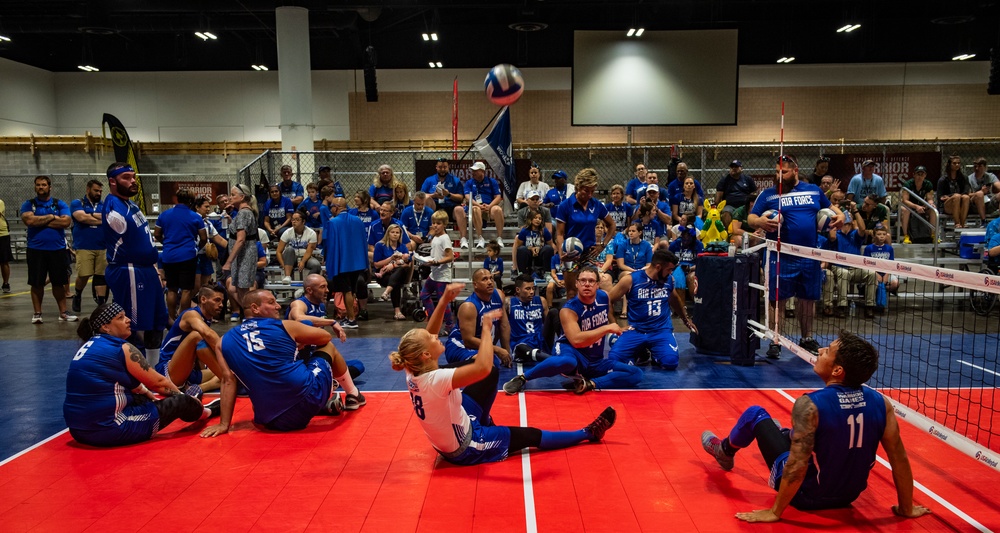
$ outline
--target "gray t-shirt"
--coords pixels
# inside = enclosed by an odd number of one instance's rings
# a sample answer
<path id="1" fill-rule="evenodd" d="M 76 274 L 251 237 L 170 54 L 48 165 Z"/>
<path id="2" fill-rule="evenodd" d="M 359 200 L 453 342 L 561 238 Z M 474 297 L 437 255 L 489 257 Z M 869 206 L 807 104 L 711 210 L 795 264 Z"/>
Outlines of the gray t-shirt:
<path id="1" fill-rule="evenodd" d="M 525 220 L 531 208 L 527 207 L 522 207 L 516 211 L 519 226 L 524 227 L 527 221 Z M 552 218 L 550 209 L 540 205 L 537 210 L 542 216 L 543 220 L 543 224 L 552 224 Z"/>
<path id="2" fill-rule="evenodd" d="M 996 183 L 998 180 L 997 176 L 989 172 L 985 172 L 981 178 L 977 178 L 974 172 L 969 177 L 969 181 L 973 191 L 981 190 L 982 187 Z"/>

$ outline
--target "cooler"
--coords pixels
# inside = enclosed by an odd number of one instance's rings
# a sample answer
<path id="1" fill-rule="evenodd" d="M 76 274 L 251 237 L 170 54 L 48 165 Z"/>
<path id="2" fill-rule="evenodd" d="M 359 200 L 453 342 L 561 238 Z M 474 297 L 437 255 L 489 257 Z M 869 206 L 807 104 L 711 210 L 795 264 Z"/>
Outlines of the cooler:
<path id="1" fill-rule="evenodd" d="M 968 259 L 980 259 L 981 253 L 976 250 L 976 244 L 983 244 L 985 240 L 985 230 L 980 231 L 968 231 L 962 232 L 959 241 L 959 256 Z"/>

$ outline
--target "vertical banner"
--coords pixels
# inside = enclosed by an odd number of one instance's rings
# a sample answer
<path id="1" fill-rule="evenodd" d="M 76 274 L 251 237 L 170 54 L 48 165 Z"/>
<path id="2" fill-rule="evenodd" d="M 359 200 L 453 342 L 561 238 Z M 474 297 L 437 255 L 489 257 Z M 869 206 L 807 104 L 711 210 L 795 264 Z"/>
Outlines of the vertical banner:
<path id="1" fill-rule="evenodd" d="M 512 153 L 512 139 L 509 108 L 505 106 L 496 120 L 492 129 L 485 139 L 478 139 L 474 144 L 480 155 L 500 178 L 505 198 L 513 209 L 517 183 L 517 178 Z"/>
<path id="2" fill-rule="evenodd" d="M 146 213 L 144 191 L 132 144 L 129 136 L 124 126 L 121 121 L 111 114 L 105 113 L 102 120 L 102 136 L 106 134 L 104 130 L 105 123 L 110 130 L 110 138 L 113 145 L 116 162 L 128 162 L 136 172 L 136 183 L 138 187 L 138 192 L 134 200 L 141 212 Z"/>
<path id="3" fill-rule="evenodd" d="M 452 124 L 453 148 L 452 159 L 457 159 L 458 157 L 457 151 L 458 147 L 458 86 L 457 75 L 453 81 L 453 109 Z"/>

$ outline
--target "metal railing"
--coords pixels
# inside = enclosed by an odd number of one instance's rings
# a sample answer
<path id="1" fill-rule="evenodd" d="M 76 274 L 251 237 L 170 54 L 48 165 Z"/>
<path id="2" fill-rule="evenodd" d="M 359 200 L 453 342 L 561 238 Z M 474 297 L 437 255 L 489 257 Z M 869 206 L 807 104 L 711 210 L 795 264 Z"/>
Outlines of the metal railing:
<path id="1" fill-rule="evenodd" d="M 916 220 L 929 228 L 932 232 L 933 256 L 933 265 L 938 266 L 939 248 L 939 240 L 941 236 L 941 223 L 940 214 L 938 210 L 924 199 L 911 190 L 905 187 L 901 187 L 900 193 L 905 192 L 909 195 L 911 201 L 915 200 L 933 213 L 935 222 L 933 225 L 920 214 L 913 210 L 902 201 L 899 202 L 899 209 L 904 209 Z M 898 228 L 903 231 L 908 231 L 908 228 Z"/>

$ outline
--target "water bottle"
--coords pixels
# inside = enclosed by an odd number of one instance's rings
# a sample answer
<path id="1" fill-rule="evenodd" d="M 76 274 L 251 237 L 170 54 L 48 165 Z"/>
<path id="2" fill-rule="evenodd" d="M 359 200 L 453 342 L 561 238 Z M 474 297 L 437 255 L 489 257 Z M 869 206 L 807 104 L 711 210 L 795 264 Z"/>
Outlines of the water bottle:
<path id="1" fill-rule="evenodd" d="M 851 301 L 849 305 L 849 315 L 854 318 L 856 311 L 856 306 L 855 302 Z"/>
<path id="2" fill-rule="evenodd" d="M 728 249 L 728 256 L 730 257 L 734 257 L 736 253 L 736 247 L 735 243 L 731 242 L 730 243 Z"/>
<path id="3" fill-rule="evenodd" d="M 344 197 L 344 192 L 342 187 L 339 181 L 338 181 L 334 183 L 334 187 L 335 197 L 341 198 Z"/>

